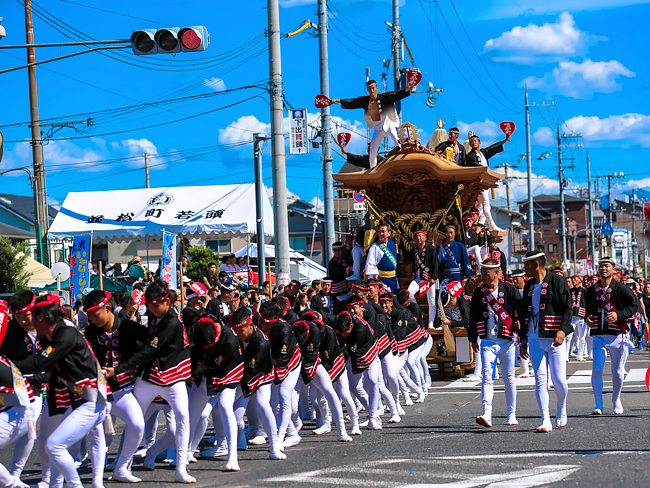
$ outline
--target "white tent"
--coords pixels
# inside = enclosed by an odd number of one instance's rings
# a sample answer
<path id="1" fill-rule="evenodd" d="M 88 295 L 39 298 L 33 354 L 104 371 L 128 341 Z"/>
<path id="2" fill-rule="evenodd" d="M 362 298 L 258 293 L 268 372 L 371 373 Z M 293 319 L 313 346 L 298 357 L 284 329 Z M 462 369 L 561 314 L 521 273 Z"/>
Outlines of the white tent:
<path id="1" fill-rule="evenodd" d="M 109 242 L 130 240 L 136 237 L 162 235 L 162 231 L 187 234 L 200 238 L 215 236 L 226 238 L 236 236 L 244 236 L 248 233 L 256 233 L 255 192 L 254 183 L 253 184 L 154 188 L 145 189 L 80 192 L 69 193 L 49 230 L 49 237 L 55 239 L 68 238 L 93 232 L 93 238 Z M 264 212 L 264 234 L 273 235 L 273 212 L 266 192 L 262 195 Z"/>
<path id="2" fill-rule="evenodd" d="M 290 248 L 289 249 L 289 256 L 291 261 L 296 261 L 299 267 L 300 281 L 304 282 L 324 278 L 327 274 L 327 269 L 306 257 L 302 254 Z M 255 259 L 257 258 L 257 243 L 252 243 L 234 253 L 236 257 L 248 256 Z M 266 259 L 274 259 L 275 246 L 267 244 L 264 250 Z"/>

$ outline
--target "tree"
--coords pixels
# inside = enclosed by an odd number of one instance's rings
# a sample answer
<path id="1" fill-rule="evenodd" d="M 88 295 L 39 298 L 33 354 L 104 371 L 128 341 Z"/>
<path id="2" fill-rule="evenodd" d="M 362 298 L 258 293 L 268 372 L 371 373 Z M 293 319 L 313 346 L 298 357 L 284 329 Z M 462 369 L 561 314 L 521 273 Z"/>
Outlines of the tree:
<path id="1" fill-rule="evenodd" d="M 189 258 L 187 269 L 185 273 L 188 277 L 194 281 L 199 281 L 202 272 L 206 271 L 211 262 L 218 265 L 219 261 L 219 254 L 206 246 L 192 246 L 185 251 Z"/>
<path id="2" fill-rule="evenodd" d="M 29 245 L 26 241 L 13 246 L 9 237 L 0 236 L 0 292 L 5 293 L 12 293 L 22 289 L 26 288 L 31 274 L 25 270 L 27 259 L 25 252 Z"/>

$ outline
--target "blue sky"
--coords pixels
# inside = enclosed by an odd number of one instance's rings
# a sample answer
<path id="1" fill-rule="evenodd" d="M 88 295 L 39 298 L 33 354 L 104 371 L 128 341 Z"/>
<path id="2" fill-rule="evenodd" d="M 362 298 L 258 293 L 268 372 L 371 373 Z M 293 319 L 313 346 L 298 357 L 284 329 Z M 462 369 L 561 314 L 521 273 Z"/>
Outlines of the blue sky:
<path id="1" fill-rule="evenodd" d="M 61 42 L 86 35 L 98 40 L 128 38 L 134 29 L 171 26 L 206 25 L 212 40 L 207 52 L 134 57 L 129 50 L 109 56 L 93 53 L 44 65 L 37 69 L 40 117 L 55 122 L 93 118 L 94 126 L 60 129 L 45 148 L 48 196 L 62 203 L 69 191 L 140 188 L 145 184 L 143 152 L 157 155 L 150 158 L 152 187 L 253 182 L 252 131 L 269 132 L 269 105 L 263 87 L 268 71 L 266 1 L 178 3 L 159 0 L 154 10 L 145 2 L 74 0 L 40 0 L 35 6 L 34 26 L 36 42 Z M 564 132 L 582 133 L 584 148 L 564 148 L 565 163 L 575 167 L 566 171 L 572 189 L 586 186 L 586 148 L 591 156 L 593 177 L 623 171 L 627 177 L 616 181 L 616 191 L 650 186 L 647 156 L 650 145 L 650 87 L 644 30 L 634 27 L 635 21 L 650 16 L 650 2 L 629 0 L 527 1 L 401 0 L 400 23 L 417 67 L 425 73 L 425 81 L 443 89 L 432 110 L 425 105 L 427 94 L 414 94 L 403 103 L 403 119 L 417 125 L 426 140 L 440 119 L 461 129 L 461 138 L 474 129 L 486 144 L 502 138 L 498 123 L 511 119 L 518 127 L 505 152 L 493 159 L 492 166 L 506 162 L 515 165 L 511 187 L 513 201 L 526 196 L 525 163 L 517 163 L 525 148 L 523 83 L 529 84 L 529 102 L 555 102 L 555 107 L 530 110 L 535 193 L 557 193 L 555 128 L 560 121 Z M 374 79 L 381 79 L 382 59 L 390 57 L 390 35 L 384 22 L 393 20 L 390 1 L 332 0 L 329 45 L 331 98 L 363 95 L 366 66 Z M 286 101 L 294 108 L 307 107 L 315 119 L 314 97 L 319 91 L 318 40 L 311 29 L 282 41 L 282 66 Z M 287 158 L 288 189 L 304 199 L 323 198 L 320 150 Z M 0 127 L 30 120 L 26 69 L 0 75 L 3 94 Z M 305 18 L 317 23 L 315 0 L 281 0 L 280 23 L 283 34 L 297 29 Z M 24 43 L 24 9 L 20 1 L 6 0 L 0 13 L 7 35 L 0 44 Z M 7 142 L 0 171 L 31 165 L 31 148 L 27 142 Z M 0 193 L 31 194 L 24 172 L 14 172 L 0 178 Z M 332 112 L 337 123 L 365 134 L 362 111 L 344 111 L 337 105 Z M 6 141 L 24 141 L 31 136 L 26 123 L 0 128 Z M 0 51 L 0 70 L 25 63 L 23 50 Z M 74 52 L 75 48 L 37 49 L 38 60 Z M 271 186 L 270 147 L 264 153 L 264 184 Z M 364 152 L 364 138 L 355 134 L 348 149 Z M 344 160 L 336 155 L 333 168 L 337 170 Z M 536 160 L 546 150 L 553 154 L 549 159 Z M 158 102 L 185 97 L 194 98 L 164 103 Z M 505 192 L 501 187 L 497 193 L 502 202 Z"/>

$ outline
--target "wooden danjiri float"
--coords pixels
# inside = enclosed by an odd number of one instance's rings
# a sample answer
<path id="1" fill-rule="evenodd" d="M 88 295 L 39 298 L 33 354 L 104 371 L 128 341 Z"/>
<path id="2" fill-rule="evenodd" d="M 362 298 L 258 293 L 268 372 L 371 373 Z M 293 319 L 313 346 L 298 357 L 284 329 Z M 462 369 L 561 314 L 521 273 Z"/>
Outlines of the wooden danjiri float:
<path id="1" fill-rule="evenodd" d="M 474 207 L 480 194 L 487 189 L 496 188 L 503 175 L 485 167 L 461 167 L 443 154 L 430 149 L 421 144 L 416 127 L 408 123 L 400 125 L 398 133 L 401 147 L 396 147 L 388 153 L 385 159 L 372 169 L 332 175 L 334 179 L 343 185 L 343 189 L 357 191 L 366 197 L 366 230 L 370 227 L 368 217 L 373 216 L 377 225 L 377 217 L 390 223 L 393 231 L 392 236 L 404 260 L 398 260 L 397 272 L 400 288 L 407 288 L 413 277 L 413 262 L 407 259 L 415 245 L 412 229 L 419 222 L 428 232 L 428 241 L 436 247 L 444 238 L 444 226 L 449 223 L 462 230 L 462 210 Z M 436 363 L 443 372 L 463 376 L 466 370 L 475 368 L 474 356 L 464 328 L 451 329 L 445 325 L 443 329 L 428 329 L 434 340 L 427 359 L 431 363 Z M 470 295 L 481 280 L 474 268 L 472 277 L 466 287 L 466 293 Z M 425 316 L 424 323 L 428 324 L 428 307 L 425 296 L 415 296 Z M 366 251 L 375 239 L 373 231 L 366 231 Z M 497 242 L 502 240 L 508 231 L 491 232 Z M 464 241 L 464 230 L 456 234 L 456 240 Z M 440 326 L 440 321 L 437 317 L 434 326 Z"/>

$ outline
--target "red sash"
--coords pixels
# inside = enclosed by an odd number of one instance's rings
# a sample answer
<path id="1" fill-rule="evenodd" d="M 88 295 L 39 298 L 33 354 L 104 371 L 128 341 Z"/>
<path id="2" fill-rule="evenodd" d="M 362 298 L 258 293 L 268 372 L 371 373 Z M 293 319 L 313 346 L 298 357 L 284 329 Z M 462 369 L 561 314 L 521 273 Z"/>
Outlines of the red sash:
<path id="1" fill-rule="evenodd" d="M 599 283 L 594 289 L 596 293 L 598 299 L 607 313 L 612 312 L 619 312 L 609 299 L 605 293 L 601 285 Z M 613 328 L 620 330 L 623 333 L 627 332 L 628 328 L 627 322 L 624 320 L 620 320 L 614 323 L 617 326 Z M 607 325 L 609 329 L 609 322 Z"/>
<path id="2" fill-rule="evenodd" d="M 504 309 L 496 298 L 492 294 L 487 287 L 482 287 L 481 292 L 483 296 L 487 301 L 490 306 L 502 321 L 504 325 L 503 329 L 509 333 L 503 335 L 510 335 L 510 330 L 513 324 L 512 318 L 509 316 L 508 312 Z"/>

